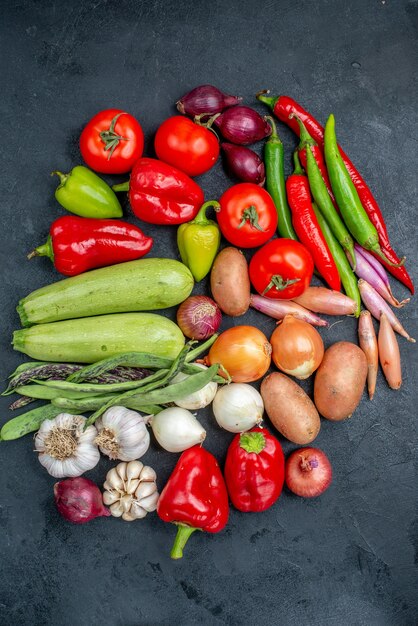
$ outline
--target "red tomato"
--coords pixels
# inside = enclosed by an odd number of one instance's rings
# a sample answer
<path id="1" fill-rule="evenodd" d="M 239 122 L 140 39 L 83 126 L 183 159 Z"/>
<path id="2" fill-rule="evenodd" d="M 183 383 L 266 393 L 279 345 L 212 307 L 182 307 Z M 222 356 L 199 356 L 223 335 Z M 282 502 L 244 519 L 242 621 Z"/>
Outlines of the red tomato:
<path id="1" fill-rule="evenodd" d="M 158 129 L 155 138 L 155 149 L 158 159 L 176 167 L 190 176 L 197 176 L 209 170 L 217 161 L 220 151 L 219 142 L 215 133 L 183 116 L 174 116 L 164 121 Z"/>
<path id="2" fill-rule="evenodd" d="M 267 242 L 274 235 L 277 225 L 277 212 L 273 200 L 267 191 L 252 183 L 240 183 L 229 188 L 219 199 L 220 208 L 217 214 L 217 220 L 223 236 L 232 244 L 241 248 L 250 248 L 260 246 Z"/>
<path id="3" fill-rule="evenodd" d="M 259 294 L 275 299 L 290 299 L 300 296 L 309 285 L 313 275 L 314 265 L 310 252 L 300 243 L 290 239 L 281 238 L 272 240 L 256 252 L 250 261 L 249 270 L 250 280 Z"/>
<path id="4" fill-rule="evenodd" d="M 108 174 L 121 174 L 130 172 L 134 164 L 142 155 L 144 143 L 143 131 L 138 121 L 130 114 L 118 109 L 108 109 L 100 112 L 91 119 L 82 131 L 80 138 L 80 150 L 85 163 L 92 169 L 98 172 Z"/>

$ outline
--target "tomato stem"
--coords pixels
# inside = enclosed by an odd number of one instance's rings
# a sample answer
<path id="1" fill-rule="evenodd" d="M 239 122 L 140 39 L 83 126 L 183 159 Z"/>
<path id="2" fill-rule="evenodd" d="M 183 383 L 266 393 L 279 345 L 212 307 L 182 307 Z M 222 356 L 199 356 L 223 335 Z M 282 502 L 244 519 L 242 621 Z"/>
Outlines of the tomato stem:
<path id="1" fill-rule="evenodd" d="M 269 283 L 262 293 L 263 296 L 271 289 L 274 287 L 278 291 L 282 291 L 291 285 L 296 283 L 296 282 L 300 281 L 300 278 L 292 279 L 285 279 L 280 275 L 273 275 Z"/>
<path id="2" fill-rule="evenodd" d="M 242 214 L 242 219 L 238 227 L 238 228 L 242 228 L 246 223 L 248 221 L 252 227 L 262 232 L 266 231 L 260 225 L 258 221 L 258 213 L 256 208 L 253 204 L 244 210 Z"/>
<path id="3" fill-rule="evenodd" d="M 109 161 L 114 151 L 118 145 L 120 141 L 128 141 L 129 139 L 120 135 L 115 132 L 115 126 L 118 119 L 125 112 L 121 112 L 114 117 L 111 122 L 109 129 L 102 131 L 99 135 L 103 143 L 105 144 L 104 151 L 109 151 L 108 159 Z"/>

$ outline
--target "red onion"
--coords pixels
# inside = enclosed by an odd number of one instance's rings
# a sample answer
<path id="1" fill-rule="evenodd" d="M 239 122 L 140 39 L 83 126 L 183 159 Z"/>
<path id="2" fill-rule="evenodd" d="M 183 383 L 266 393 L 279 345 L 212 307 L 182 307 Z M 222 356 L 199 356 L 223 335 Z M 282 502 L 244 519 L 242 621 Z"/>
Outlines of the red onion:
<path id="1" fill-rule="evenodd" d="M 215 301 L 211 298 L 207 296 L 191 296 L 184 301 L 179 307 L 177 313 L 177 322 L 184 335 L 189 338 L 199 340 L 203 340 L 209 338 L 217 331 L 221 323 L 222 317 L 221 311 Z"/>
<path id="2" fill-rule="evenodd" d="M 275 319 L 281 320 L 288 314 L 292 315 L 298 319 L 307 322 L 314 326 L 328 326 L 328 322 L 315 315 L 310 311 L 299 305 L 291 301 L 279 300 L 275 300 L 261 296 L 252 294 L 250 300 L 250 306 L 255 309 Z"/>
<path id="3" fill-rule="evenodd" d="M 54 484 L 54 496 L 56 505 L 59 512 L 65 519 L 71 522 L 79 524 L 87 522 L 97 517 L 104 516 L 111 516 L 110 512 L 103 504 L 101 491 L 91 480 L 81 477 L 67 479 Z"/>
<path id="4" fill-rule="evenodd" d="M 411 338 L 399 321 L 390 307 L 371 285 L 361 278 L 358 283 L 360 294 L 364 304 L 373 316 L 378 320 L 380 320 L 381 314 L 385 313 L 393 329 L 409 341 L 415 343 L 415 339 Z"/>
<path id="5" fill-rule="evenodd" d="M 202 85 L 195 88 L 182 97 L 176 104 L 177 108 L 180 113 L 192 116 L 200 115 L 206 113 L 210 115 L 222 112 L 225 108 L 236 105 L 242 100 L 242 98 L 225 94 L 215 87 L 211 85 Z"/>
<path id="6" fill-rule="evenodd" d="M 233 143 L 240 145 L 245 145 L 253 143 L 262 139 L 270 135 L 272 131 L 270 124 L 260 116 L 258 112 L 246 106 L 239 105 L 229 109 L 219 115 L 213 120 L 213 124 L 218 127 L 225 139 Z"/>
<path id="7" fill-rule="evenodd" d="M 248 148 L 242 146 L 238 146 L 230 143 L 222 143 L 221 146 L 224 151 L 228 167 L 232 174 L 242 181 L 254 183 L 263 186 L 265 181 L 265 167 L 263 162 L 255 152 Z"/>
<path id="8" fill-rule="evenodd" d="M 393 306 L 400 308 L 409 302 L 411 298 L 407 298 L 400 302 L 393 296 L 388 276 L 384 267 L 371 253 L 360 246 L 356 242 L 354 246 L 356 254 L 356 259 L 360 255 L 375 271 L 379 276 L 385 287 L 385 292 L 377 288 L 377 286 L 373 285 L 383 298 Z M 374 284 L 364 276 L 357 275 L 361 278 L 363 278 L 372 284 Z M 384 295 L 388 293 L 388 298 Z"/>
<path id="9" fill-rule="evenodd" d="M 311 448 L 308 447 L 295 450 L 287 459 L 285 469 L 285 479 L 287 487 L 295 494 L 304 497 L 315 497 L 320 495 L 330 486 L 332 479 L 332 468 L 329 460 L 323 451 L 317 448 Z"/>

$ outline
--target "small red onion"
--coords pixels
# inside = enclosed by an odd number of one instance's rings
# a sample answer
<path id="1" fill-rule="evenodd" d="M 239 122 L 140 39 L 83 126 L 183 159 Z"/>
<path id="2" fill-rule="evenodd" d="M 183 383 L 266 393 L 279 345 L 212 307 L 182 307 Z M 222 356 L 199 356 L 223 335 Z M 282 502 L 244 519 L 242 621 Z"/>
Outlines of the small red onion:
<path id="1" fill-rule="evenodd" d="M 392 327 L 397 333 L 406 338 L 410 342 L 414 343 L 417 341 L 411 337 L 403 327 L 388 304 L 370 284 L 363 279 L 359 279 L 358 285 L 362 301 L 371 314 L 378 320 L 380 320 L 381 314 L 385 313 Z"/>
<path id="2" fill-rule="evenodd" d="M 101 516 L 111 516 L 110 512 L 103 504 L 101 491 L 91 480 L 81 477 L 67 479 L 54 484 L 54 493 L 55 503 L 60 514 L 68 521 L 78 524 L 84 523 Z"/>
<path id="3" fill-rule="evenodd" d="M 222 113 L 213 120 L 213 124 L 218 127 L 225 139 L 233 143 L 240 145 L 245 145 L 253 143 L 262 139 L 270 135 L 272 131 L 270 124 L 260 116 L 258 112 L 246 106 L 239 105 L 229 109 Z"/>
<path id="4" fill-rule="evenodd" d="M 411 298 L 407 298 L 399 302 L 393 295 L 388 276 L 384 267 L 371 253 L 360 246 L 359 244 L 355 243 L 354 245 L 356 256 L 360 255 L 375 271 L 379 276 L 385 287 L 385 291 L 378 289 L 376 285 L 373 285 L 383 298 L 393 306 L 400 308 L 409 302 Z M 358 274 L 359 277 L 368 280 L 365 276 L 361 276 Z M 373 283 L 369 280 L 368 282 Z"/>
<path id="5" fill-rule="evenodd" d="M 265 181 L 265 167 L 263 162 L 255 152 L 248 148 L 242 146 L 238 146 L 230 143 L 222 143 L 221 146 L 224 151 L 228 167 L 231 173 L 240 180 L 245 182 L 249 182 L 263 186 Z"/>
<path id="6" fill-rule="evenodd" d="M 328 488 L 332 481 L 332 468 L 329 459 L 323 451 L 317 448 L 304 447 L 296 450 L 286 459 L 285 474 L 285 479 L 287 487 L 295 494 L 304 497 L 316 497 L 320 495 Z"/>
<path id="7" fill-rule="evenodd" d="M 250 306 L 255 309 L 275 319 L 279 320 L 283 319 L 287 315 L 292 315 L 298 319 L 307 322 L 314 326 L 328 326 L 328 322 L 315 315 L 315 314 L 294 302 L 285 300 L 275 300 L 261 296 L 252 294 L 250 300 Z"/>
<path id="8" fill-rule="evenodd" d="M 200 115 L 206 113 L 210 115 L 222 112 L 225 108 L 236 105 L 242 100 L 242 97 L 238 97 L 225 94 L 215 87 L 211 85 L 202 85 L 195 88 L 182 97 L 176 104 L 177 108 L 180 113 L 192 116 Z"/>
<path id="9" fill-rule="evenodd" d="M 218 329 L 221 323 L 222 317 L 221 311 L 215 301 L 211 297 L 198 295 L 187 298 L 179 307 L 177 313 L 177 323 L 185 336 L 192 339 L 199 340 L 204 340 L 212 336 Z"/>

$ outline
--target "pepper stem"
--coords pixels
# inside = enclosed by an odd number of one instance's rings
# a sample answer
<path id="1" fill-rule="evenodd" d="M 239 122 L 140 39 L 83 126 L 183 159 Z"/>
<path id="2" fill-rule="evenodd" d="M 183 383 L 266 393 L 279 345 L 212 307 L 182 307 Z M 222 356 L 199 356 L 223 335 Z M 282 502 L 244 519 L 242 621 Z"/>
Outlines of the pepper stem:
<path id="1" fill-rule="evenodd" d="M 293 279 L 285 279 L 280 275 L 273 275 L 269 283 L 262 293 L 263 297 L 270 289 L 275 288 L 279 291 L 286 289 L 290 285 L 294 284 L 300 280 L 299 278 Z"/>
<path id="2" fill-rule="evenodd" d="M 293 154 L 294 166 L 295 166 L 293 174 L 296 175 L 304 175 L 304 172 L 299 159 L 298 150 L 295 150 Z"/>
<path id="3" fill-rule="evenodd" d="M 116 184 L 112 186 L 112 190 L 115 192 L 122 192 L 129 191 L 130 183 L 130 181 L 126 181 L 126 182 L 118 184 Z"/>
<path id="4" fill-rule="evenodd" d="M 300 132 L 299 138 L 300 138 L 299 150 L 307 146 L 316 146 L 317 142 L 311 136 L 305 126 L 302 120 L 296 115 L 296 114 L 292 113 L 289 115 L 289 119 L 296 119 L 299 126 Z"/>
<path id="5" fill-rule="evenodd" d="M 280 140 L 278 135 L 277 130 L 276 124 L 274 120 L 271 116 L 267 115 L 268 116 L 264 116 L 264 120 L 268 122 L 270 125 L 272 129 L 272 131 L 270 135 L 269 140 Z"/>
<path id="6" fill-rule="evenodd" d="M 278 97 L 270 97 L 266 95 L 270 93 L 270 91 L 268 90 L 262 90 L 256 94 L 256 98 L 261 102 L 262 102 L 268 106 L 273 110 L 278 99 Z"/>
<path id="7" fill-rule="evenodd" d="M 391 261 L 387 257 L 380 247 L 378 243 L 373 243 L 373 245 L 371 245 L 369 241 L 366 241 L 364 245 L 365 248 L 375 253 L 376 254 L 389 265 L 393 267 L 400 267 L 404 265 L 406 258 L 405 256 L 401 258 L 400 262 L 396 264 Z"/>
<path id="8" fill-rule="evenodd" d="M 218 212 L 220 211 L 221 207 L 219 202 L 215 200 L 211 200 L 204 203 L 199 210 L 196 216 L 190 223 L 197 224 L 205 225 L 211 222 L 206 216 L 206 212 L 209 207 L 214 207 L 215 211 Z"/>
<path id="9" fill-rule="evenodd" d="M 71 174 L 64 174 L 60 171 L 53 171 L 52 173 L 51 171 L 51 176 L 57 175 L 59 177 L 60 181 L 59 188 L 63 187 L 65 184 L 70 175 Z"/>
<path id="10" fill-rule="evenodd" d="M 239 443 L 240 447 L 248 453 L 254 453 L 258 454 L 265 448 L 266 442 L 264 434 L 260 432 L 247 432 L 241 434 Z"/>
<path id="11" fill-rule="evenodd" d="M 183 550 L 188 540 L 193 532 L 200 529 L 186 525 L 181 523 L 177 523 L 177 532 L 172 549 L 170 555 L 172 559 L 179 559 L 183 557 Z"/>
<path id="12" fill-rule="evenodd" d="M 42 245 L 37 247 L 31 252 L 27 256 L 28 260 L 37 256 L 47 256 L 53 263 L 54 259 L 54 256 L 51 236 L 48 236 L 46 243 Z"/>

